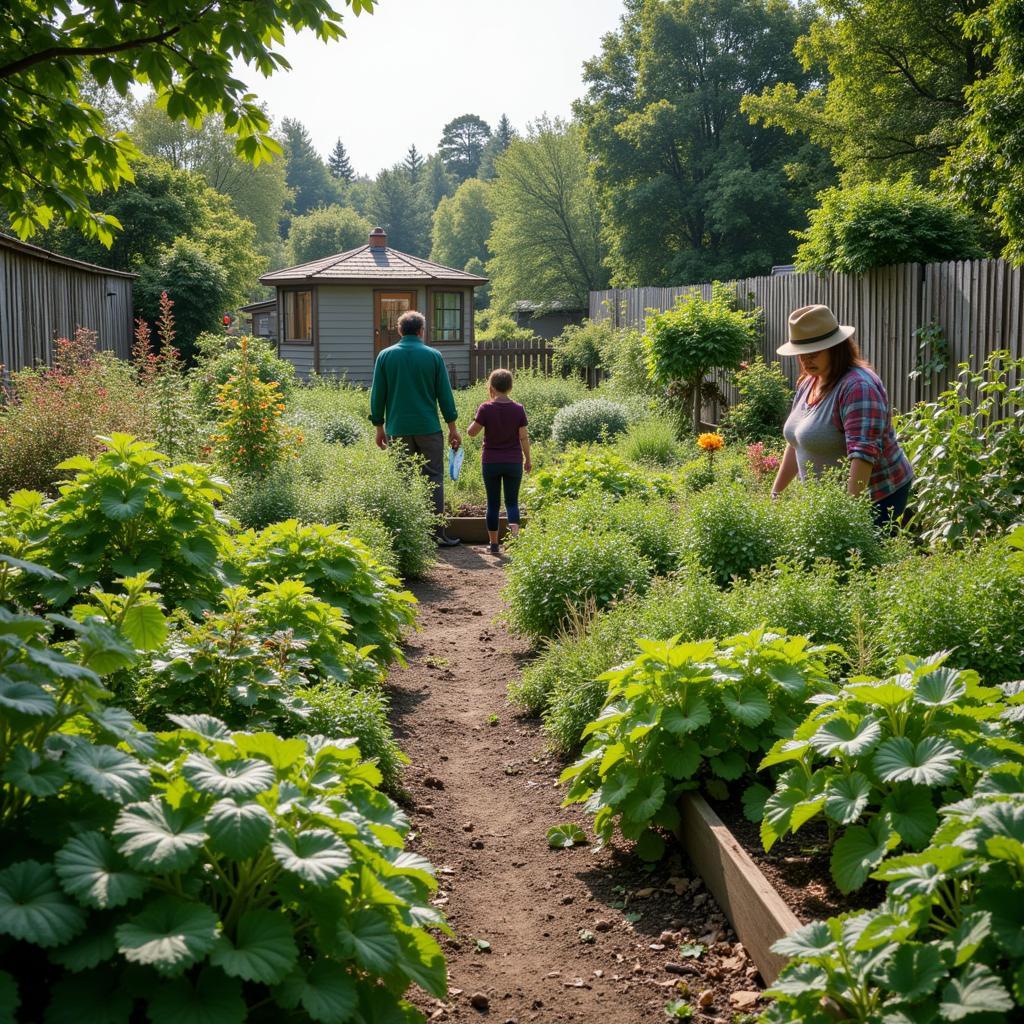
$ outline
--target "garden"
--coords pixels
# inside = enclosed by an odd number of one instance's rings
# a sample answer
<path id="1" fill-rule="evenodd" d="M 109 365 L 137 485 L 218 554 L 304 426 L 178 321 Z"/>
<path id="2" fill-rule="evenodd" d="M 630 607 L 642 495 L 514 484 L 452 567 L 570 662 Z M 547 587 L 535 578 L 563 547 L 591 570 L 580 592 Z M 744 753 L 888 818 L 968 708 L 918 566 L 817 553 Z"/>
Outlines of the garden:
<path id="1" fill-rule="evenodd" d="M 437 559 L 430 499 L 416 465 L 373 444 L 366 392 L 336 379 L 301 380 L 258 338 L 201 335 L 191 367 L 176 354 L 174 304 L 165 297 L 153 332 L 140 320 L 131 362 L 99 351 L 89 331 L 58 343 L 54 367 L 14 373 L 0 419 L 0 1020 L 61 1022 L 404 1021 L 484 1014 L 500 996 L 530 1008 L 529 972 L 543 963 L 559 993 L 531 1011 L 600 1013 L 602 996 L 668 1019 L 850 1020 L 899 1022 L 1012 1020 L 1024 998 L 1024 733 L 1023 363 L 999 352 L 899 419 L 899 434 L 918 471 L 908 526 L 884 535 L 873 526 L 869 504 L 828 477 L 770 496 L 791 389 L 779 367 L 750 356 L 758 318 L 719 288 L 649 319 L 646 334 L 588 321 L 557 338 L 553 373 L 518 373 L 512 395 L 527 407 L 535 461 L 522 498 L 529 524 L 500 561 L 466 550 Z M 760 951 L 695 852 L 693 807 L 710 809 L 800 926 Z M 450 514 L 478 514 L 484 500 L 477 440 L 469 440 L 463 476 L 446 489 Z M 715 430 L 700 422 L 709 371 L 726 365 L 740 398 Z M 500 958 L 559 927 L 560 944 L 532 961 Z M 463 426 L 486 395 L 480 384 L 456 393 Z M 608 373 L 591 391 L 584 373 L 598 356 Z M 493 897 L 524 911 L 514 926 Z M 641 902 L 667 891 L 663 912 Z M 530 904 L 556 909 L 531 923 Z"/>

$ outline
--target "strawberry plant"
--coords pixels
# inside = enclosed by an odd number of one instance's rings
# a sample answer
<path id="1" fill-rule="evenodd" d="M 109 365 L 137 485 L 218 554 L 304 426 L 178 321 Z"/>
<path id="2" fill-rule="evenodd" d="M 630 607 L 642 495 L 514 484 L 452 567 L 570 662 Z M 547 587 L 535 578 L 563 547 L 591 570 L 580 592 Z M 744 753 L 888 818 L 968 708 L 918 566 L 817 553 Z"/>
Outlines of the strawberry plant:
<path id="1" fill-rule="evenodd" d="M 600 677 L 608 681 L 607 701 L 599 717 L 583 731 L 589 738 L 581 758 L 564 772 L 561 780 L 571 782 L 565 804 L 584 803 L 595 813 L 594 830 L 605 843 L 613 834 L 616 816 L 624 838 L 638 840 L 641 857 L 659 858 L 664 844 L 650 826 L 675 827 L 679 820 L 676 802 L 682 792 L 703 784 L 713 796 L 724 798 L 729 794 L 728 783 L 749 777 L 759 754 L 769 748 L 777 736 L 790 736 L 800 704 L 827 683 L 826 657 L 830 649 L 812 646 L 805 638 L 775 635 L 760 629 L 721 642 L 707 641 L 692 643 L 639 641 L 640 657 Z"/>
<path id="2" fill-rule="evenodd" d="M 47 537 L 39 556 L 46 566 L 65 577 L 60 581 L 51 581 L 40 590 L 58 608 L 95 584 L 108 585 L 115 579 L 150 571 L 169 607 L 182 607 L 196 615 L 215 604 L 224 581 L 220 563 L 226 537 L 216 506 L 228 489 L 203 466 L 185 464 L 169 467 L 153 445 L 120 433 L 102 439 L 106 449 L 93 460 L 82 455 L 63 462 L 59 468 L 76 473 L 74 479 L 61 485 L 59 499 L 46 507 Z"/>
<path id="3" fill-rule="evenodd" d="M 1024 780 L 1020 764 L 999 767 L 980 780 L 973 797 L 948 805 L 939 812 L 943 820 L 927 849 L 890 859 L 872 876 L 888 883 L 885 902 L 871 911 L 809 923 L 775 944 L 775 952 L 794 958 L 767 993 L 776 999 L 763 1018 L 767 1024 L 825 1024 L 841 1017 L 862 1024 L 912 1024 L 916 1022 L 988 1022 L 1018 1020 L 1024 996 Z"/>
<path id="4" fill-rule="evenodd" d="M 291 579 L 300 580 L 313 590 L 319 598 L 341 609 L 352 628 L 349 640 L 359 648 L 372 647 L 370 655 L 383 668 L 393 662 L 404 663 L 399 645 L 401 630 L 414 622 L 414 599 L 410 593 L 398 589 L 400 581 L 375 561 L 366 546 L 335 526 L 303 525 L 292 519 L 257 531 L 248 531 L 235 538 L 229 557 L 231 572 L 248 587 Z"/>
<path id="5" fill-rule="evenodd" d="M 5 1017 L 28 1021 L 125 1024 L 145 1017 L 154 1024 L 189 1024 L 276 1021 L 362 1022 L 418 1019 L 401 996 L 412 982 L 441 998 L 447 989 L 443 955 L 426 928 L 445 926 L 427 899 L 435 884 L 428 862 L 401 849 L 408 820 L 377 788 L 381 776 L 350 741 L 310 737 L 283 740 L 269 733 L 234 732 L 210 715 L 176 716 L 173 732 L 143 732 L 124 710 L 110 705 L 102 678 L 131 664 L 137 655 L 99 615 L 51 618 L 73 638 L 56 646 L 49 637 L 53 622 L 0 609 L 0 993 Z"/>
<path id="6" fill-rule="evenodd" d="M 826 688 L 814 700 L 815 707 L 789 738 L 780 739 L 761 763 L 761 769 L 787 765 L 764 804 L 761 834 L 766 851 L 779 839 L 820 816 L 827 822 L 831 835 L 842 832 L 832 848 L 831 873 L 839 889 L 846 894 L 860 887 L 889 851 L 903 844 L 917 850 L 926 845 L 937 824 L 937 809 L 945 800 L 969 793 L 983 770 L 1006 758 L 1024 760 L 1024 745 L 1014 739 L 999 720 L 1005 711 L 1000 689 L 981 686 L 976 673 L 945 667 L 945 653 L 926 659 L 900 658 L 898 674 L 883 680 L 856 676 L 840 687 Z"/>

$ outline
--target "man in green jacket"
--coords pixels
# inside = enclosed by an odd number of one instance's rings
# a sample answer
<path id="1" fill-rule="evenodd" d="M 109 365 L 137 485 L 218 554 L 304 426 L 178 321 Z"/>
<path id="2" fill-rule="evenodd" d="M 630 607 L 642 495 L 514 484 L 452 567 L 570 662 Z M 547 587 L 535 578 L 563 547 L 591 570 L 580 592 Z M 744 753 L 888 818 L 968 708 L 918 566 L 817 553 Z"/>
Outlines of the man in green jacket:
<path id="1" fill-rule="evenodd" d="M 409 454 L 421 457 L 423 471 L 432 487 L 435 511 L 439 518 L 444 516 L 443 480 L 444 443 L 438 415 L 438 406 L 447 425 L 449 445 L 456 450 L 461 446 L 461 437 L 457 428 L 457 412 L 448 374 L 441 353 L 425 344 L 423 339 L 425 319 L 418 311 L 408 311 L 399 318 L 397 326 L 402 336 L 398 342 L 380 352 L 375 363 L 370 400 L 370 418 L 376 429 L 376 443 L 382 449 L 397 441 Z M 440 546 L 453 546 L 460 542 L 444 533 L 443 517 L 439 521 L 437 540 Z"/>

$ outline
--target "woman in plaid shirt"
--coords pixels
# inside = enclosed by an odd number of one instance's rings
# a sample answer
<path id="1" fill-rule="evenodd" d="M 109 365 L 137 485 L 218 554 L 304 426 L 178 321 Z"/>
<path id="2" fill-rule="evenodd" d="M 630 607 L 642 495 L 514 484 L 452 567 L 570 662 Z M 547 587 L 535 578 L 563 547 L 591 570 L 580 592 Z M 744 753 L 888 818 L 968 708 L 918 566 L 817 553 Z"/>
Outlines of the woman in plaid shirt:
<path id="1" fill-rule="evenodd" d="M 860 357 L 851 326 L 840 325 L 829 308 L 820 304 L 797 308 L 789 317 L 789 341 L 777 350 L 780 355 L 797 355 L 802 368 L 791 412 L 783 428 L 787 446 L 771 491 L 774 499 L 798 475 L 802 479 L 848 463 L 848 490 L 853 496 L 867 490 L 874 507 L 875 522 L 879 527 L 901 520 L 914 474 L 910 463 L 895 437 L 889 400 L 883 384 L 871 366 Z"/>

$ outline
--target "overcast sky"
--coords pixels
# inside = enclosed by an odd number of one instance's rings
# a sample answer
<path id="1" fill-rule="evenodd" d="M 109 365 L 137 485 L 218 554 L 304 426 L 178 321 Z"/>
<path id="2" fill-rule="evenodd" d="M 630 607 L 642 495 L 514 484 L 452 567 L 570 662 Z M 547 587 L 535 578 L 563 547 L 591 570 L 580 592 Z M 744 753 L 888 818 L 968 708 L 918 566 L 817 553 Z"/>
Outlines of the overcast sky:
<path id="1" fill-rule="evenodd" d="M 276 123 L 287 116 L 303 121 L 324 158 L 340 136 L 357 173 L 371 175 L 403 158 L 411 142 L 423 153 L 435 152 L 444 124 L 462 113 L 476 113 L 493 126 L 505 112 L 517 130 L 542 113 L 569 117 L 572 101 L 582 95 L 582 62 L 598 52 L 602 35 L 616 27 L 623 10 L 622 0 L 381 0 L 373 16 L 345 16 L 347 40 L 324 45 L 311 33 L 289 35 L 284 52 L 293 69 L 267 79 L 242 67 L 238 73 L 269 108 Z"/>

